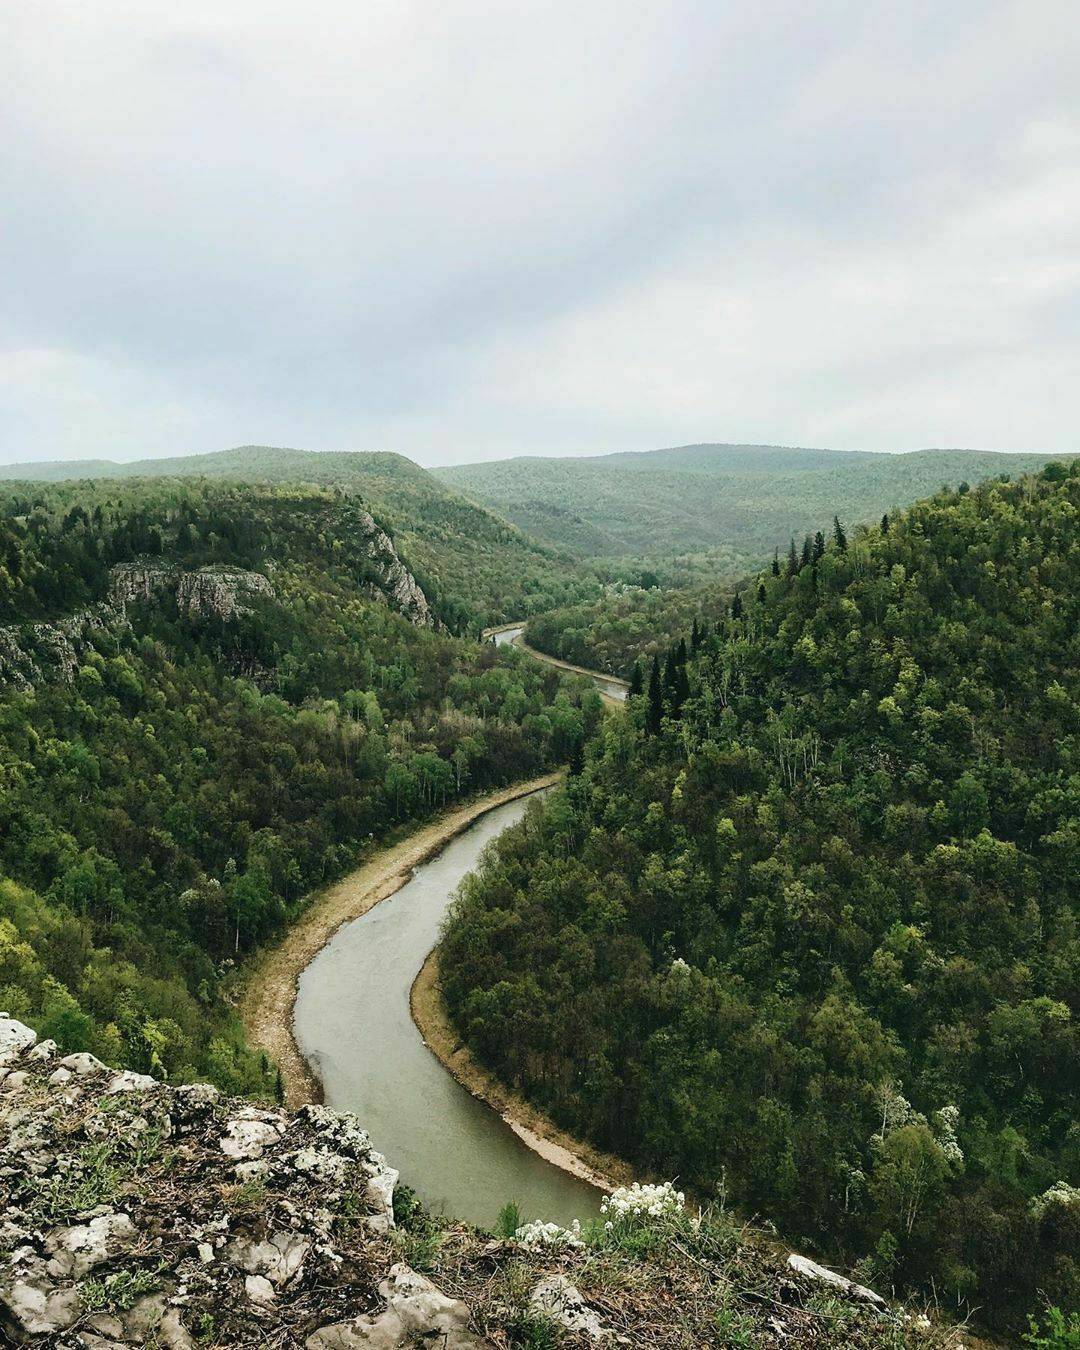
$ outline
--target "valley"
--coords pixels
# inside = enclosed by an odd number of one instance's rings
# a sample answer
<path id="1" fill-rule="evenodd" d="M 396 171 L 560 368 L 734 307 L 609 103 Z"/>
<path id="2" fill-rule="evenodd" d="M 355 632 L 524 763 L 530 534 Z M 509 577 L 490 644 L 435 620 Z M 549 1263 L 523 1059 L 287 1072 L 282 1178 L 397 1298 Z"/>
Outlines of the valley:
<path id="1" fill-rule="evenodd" d="M 1077 697 L 1071 559 L 1077 473 L 1064 462 L 1013 482 L 1005 472 L 847 528 L 810 493 L 804 544 L 775 557 L 749 542 L 741 573 L 706 553 L 600 557 L 541 542 L 399 457 L 246 449 L 132 474 L 117 465 L 86 481 L 57 465 L 46 480 L 0 482 L 0 1007 L 58 1045 L 163 1083 L 211 1079 L 227 1092 L 354 1111 L 428 1211 L 516 1239 L 533 1220 L 582 1221 L 603 1250 L 599 1192 L 640 1176 L 678 1177 L 718 1211 L 762 1214 L 819 1254 L 898 1296 L 948 1289 L 952 1312 L 1009 1332 L 1040 1297 L 1068 1307 L 1071 1289 L 1076 923 L 1068 893 Z M 883 488 L 876 464 L 856 456 L 834 499 L 869 502 Z M 720 474 L 711 447 L 658 454 L 663 472 Z M 808 451 L 808 483 L 837 466 Z M 658 500 L 661 481 L 619 461 Z"/>

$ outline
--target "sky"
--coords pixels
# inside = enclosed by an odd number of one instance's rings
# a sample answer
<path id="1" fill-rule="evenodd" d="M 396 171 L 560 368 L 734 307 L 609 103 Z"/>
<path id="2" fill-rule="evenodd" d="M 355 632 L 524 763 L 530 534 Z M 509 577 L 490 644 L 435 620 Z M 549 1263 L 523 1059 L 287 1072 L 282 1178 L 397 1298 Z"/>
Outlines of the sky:
<path id="1" fill-rule="evenodd" d="M 429 465 L 529 454 L 598 453 L 712 440 L 883 450 L 944 446 L 1062 451 L 1080 447 L 1080 31 L 1073 0 L 814 0 L 618 0 L 426 0 L 191 0 L 169 7 L 138 0 L 6 0 L 0 32 L 0 461 L 193 454 L 245 443 L 400 452 Z"/>

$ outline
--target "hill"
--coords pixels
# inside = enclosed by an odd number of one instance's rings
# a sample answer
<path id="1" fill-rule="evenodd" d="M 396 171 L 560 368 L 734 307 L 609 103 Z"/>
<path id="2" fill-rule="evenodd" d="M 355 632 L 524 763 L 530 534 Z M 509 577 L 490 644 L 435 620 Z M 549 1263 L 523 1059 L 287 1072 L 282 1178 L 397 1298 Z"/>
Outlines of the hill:
<path id="1" fill-rule="evenodd" d="M 235 1091 L 273 1089 L 273 1071 L 245 1048 L 226 992 L 230 967 L 289 921 L 309 891 L 352 867 L 372 841 L 471 792 L 526 778 L 562 762 L 600 712 L 600 701 L 517 653 L 450 637 L 390 539 L 356 496 L 333 488 L 240 485 L 228 480 L 135 479 L 0 487 L 0 1006 L 72 1051 L 91 1051 L 114 1063 L 184 1081 L 200 1073 Z"/>
<path id="2" fill-rule="evenodd" d="M 1042 1294 L 1066 1308 L 1080 1306 L 1080 908 L 1075 882 L 1080 866 L 1080 465 L 1051 464 L 1038 476 L 933 497 L 886 524 L 836 537 L 746 587 L 708 639 L 676 645 L 625 714 L 608 719 L 587 751 L 584 769 L 526 825 L 508 833 L 462 893 L 440 956 L 447 1002 L 470 1049 L 573 1133 L 710 1194 L 718 1184 L 739 1204 L 862 1262 L 870 1281 L 928 1289 L 1000 1327 L 1015 1329 Z"/>
<path id="3" fill-rule="evenodd" d="M 746 445 L 703 444 L 638 453 L 619 453 L 594 457 L 523 458 L 434 469 L 439 480 L 487 505 L 539 539 L 585 556 L 661 555 L 726 547 L 730 552 L 725 570 L 730 577 L 760 561 L 775 548 L 786 549 L 790 537 L 827 526 L 835 514 L 849 522 L 868 522 L 944 486 L 1036 470 L 1054 456 L 1037 454 L 1005 454 L 968 450 L 924 450 L 901 455 Z"/>
<path id="4" fill-rule="evenodd" d="M 194 477 L 264 484 L 304 483 L 339 487 L 360 495 L 392 535 L 424 589 L 436 603 L 445 622 L 455 631 L 475 630 L 598 593 L 595 579 L 579 570 L 558 546 L 541 544 L 489 510 L 461 496 L 404 456 L 387 452 L 316 452 L 276 447 L 244 446 L 216 453 L 121 463 L 109 461 L 68 461 L 0 466 L 0 481 L 65 482 L 92 479 L 105 481 Z"/>

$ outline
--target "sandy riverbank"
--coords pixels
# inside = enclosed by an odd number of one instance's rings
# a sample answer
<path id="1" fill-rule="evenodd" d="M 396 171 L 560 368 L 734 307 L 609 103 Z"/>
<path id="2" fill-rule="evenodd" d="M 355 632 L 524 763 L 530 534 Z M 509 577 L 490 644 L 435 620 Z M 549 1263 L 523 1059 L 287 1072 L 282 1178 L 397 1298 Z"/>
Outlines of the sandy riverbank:
<path id="1" fill-rule="evenodd" d="M 578 1141 L 563 1131 L 523 1098 L 514 1093 L 480 1065 L 464 1045 L 450 1021 L 439 987 L 439 952 L 437 947 L 429 955 L 414 982 L 410 994 L 410 1011 L 427 1047 L 460 1084 L 499 1114 L 507 1125 L 534 1151 L 554 1165 L 606 1191 L 631 1183 L 633 1175 L 624 1162 Z"/>
<path id="2" fill-rule="evenodd" d="M 293 1016 L 299 976 L 343 924 L 368 912 L 374 905 L 400 889 L 415 868 L 441 850 L 454 837 L 491 809 L 557 783 L 562 775 L 556 772 L 491 793 L 449 810 L 395 843 L 376 851 L 366 863 L 317 894 L 277 945 L 259 954 L 249 966 L 238 1007 L 250 1041 L 280 1066 L 288 1106 L 321 1100 L 321 1085 L 300 1053 L 293 1036 Z"/>

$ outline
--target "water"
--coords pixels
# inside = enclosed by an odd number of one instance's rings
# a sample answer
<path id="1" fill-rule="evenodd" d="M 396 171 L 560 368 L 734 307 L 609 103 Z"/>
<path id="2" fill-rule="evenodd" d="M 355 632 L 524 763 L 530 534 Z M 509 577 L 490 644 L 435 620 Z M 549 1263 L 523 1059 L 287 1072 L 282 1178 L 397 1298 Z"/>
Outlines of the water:
<path id="1" fill-rule="evenodd" d="M 358 919 L 344 926 L 301 975 L 295 1010 L 295 1034 L 301 1050 L 320 1074 L 328 1106 L 356 1112 L 375 1143 L 429 1207 L 489 1228 L 507 1200 L 517 1201 L 524 1218 L 547 1218 L 564 1224 L 598 1214 L 600 1192 L 533 1153 L 492 1110 L 463 1089 L 425 1046 L 410 1016 L 409 995 L 413 980 L 437 940 L 443 913 L 462 878 L 475 866 L 484 845 L 525 813 L 527 799 L 520 799 L 488 813 L 450 843 L 437 857 L 419 867 L 403 888 Z"/>
<path id="2" fill-rule="evenodd" d="M 598 672 L 589 672 L 594 683 L 601 692 L 618 701 L 626 701 L 628 689 L 624 683 L 617 681 Z M 514 644 L 525 632 L 523 625 L 497 632 L 493 635 L 494 645 Z M 548 659 L 542 654 L 538 654 L 538 659 L 544 660 Z"/>

